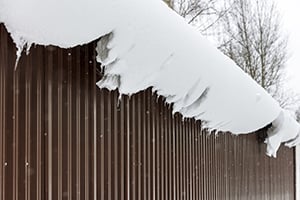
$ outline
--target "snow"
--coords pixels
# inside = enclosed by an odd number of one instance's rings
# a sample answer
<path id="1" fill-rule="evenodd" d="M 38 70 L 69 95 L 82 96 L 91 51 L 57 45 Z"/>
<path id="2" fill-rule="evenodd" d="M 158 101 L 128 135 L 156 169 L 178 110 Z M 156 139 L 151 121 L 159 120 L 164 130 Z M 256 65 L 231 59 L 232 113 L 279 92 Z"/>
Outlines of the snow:
<path id="1" fill-rule="evenodd" d="M 299 124 L 281 108 L 271 96 L 228 58 L 220 52 L 180 17 L 172 11 L 160 0 L 75 0 L 25 0 L 0 0 L 0 22 L 5 24 L 19 50 L 19 56 L 23 47 L 29 47 L 33 44 L 54 45 L 64 48 L 85 44 L 100 38 L 96 49 L 98 53 L 97 60 L 105 66 L 104 78 L 96 84 L 101 88 L 118 89 L 121 94 L 130 95 L 150 87 L 160 95 L 164 96 L 169 104 L 173 104 L 173 112 L 180 112 L 183 116 L 202 120 L 205 127 L 211 130 L 229 131 L 235 134 L 250 133 L 264 127 L 273 122 L 273 127 L 267 132 L 270 137 L 266 140 L 267 146 L 267 154 L 275 157 L 281 142 L 287 142 L 288 147 L 299 143 Z"/>
<path id="2" fill-rule="evenodd" d="M 272 126 L 268 131 L 268 138 L 266 139 L 267 147 L 267 155 L 276 157 L 276 153 L 279 147 L 282 142 L 286 142 L 285 145 L 289 147 L 292 147 L 297 145 L 300 141 L 300 136 L 299 138 L 300 131 L 300 127 L 298 123 L 294 120 L 288 111 L 281 111 L 279 116 L 273 121 Z"/>

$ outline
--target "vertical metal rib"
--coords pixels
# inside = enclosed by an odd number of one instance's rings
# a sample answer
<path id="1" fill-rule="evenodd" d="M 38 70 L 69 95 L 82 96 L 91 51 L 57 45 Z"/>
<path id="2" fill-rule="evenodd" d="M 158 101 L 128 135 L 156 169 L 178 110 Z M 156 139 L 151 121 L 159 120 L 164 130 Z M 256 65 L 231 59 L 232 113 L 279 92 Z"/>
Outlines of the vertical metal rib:
<path id="1" fill-rule="evenodd" d="M 73 199 L 72 192 L 72 183 L 73 179 L 72 174 L 73 174 L 72 155 L 72 150 L 73 152 L 72 145 L 72 137 L 74 137 L 74 134 L 72 134 L 74 129 L 76 130 L 76 127 L 73 129 L 72 117 L 74 113 L 73 108 L 72 110 L 73 105 L 72 94 L 73 84 L 74 84 L 72 80 L 72 60 L 69 56 L 68 58 L 67 67 L 67 103 L 68 101 L 67 108 L 67 160 L 67 168 L 68 172 L 67 183 L 67 195 L 68 200 L 72 200 Z"/>
<path id="2" fill-rule="evenodd" d="M 160 199 L 163 199 L 164 197 L 165 187 L 164 180 L 165 182 L 165 177 L 164 170 L 165 170 L 164 166 L 165 158 L 164 160 L 165 152 L 165 144 L 164 123 L 164 107 L 163 103 L 160 103 L 159 106 L 159 114 L 160 118 L 159 123 L 159 130 L 160 134 L 159 141 L 160 141 L 159 146 L 160 147 L 159 152 L 160 150 L 159 154 L 160 160 L 159 158 L 160 166 L 160 171 L 159 175 L 160 181 L 159 180 L 160 186 Z"/>
<path id="3" fill-rule="evenodd" d="M 155 175 L 156 179 L 155 182 L 155 198 L 157 199 L 161 199 L 160 195 L 161 189 L 160 181 L 161 179 L 160 173 L 161 171 L 160 154 L 160 124 L 161 120 L 159 112 L 160 112 L 159 105 L 157 105 L 156 115 L 155 122 L 155 141 L 154 139 L 155 145 L 155 162 Z"/>
<path id="4" fill-rule="evenodd" d="M 169 196 L 168 185 L 168 177 L 169 179 L 168 172 L 168 154 L 169 150 L 168 139 L 169 141 L 168 132 L 167 114 L 167 108 L 165 102 L 163 105 L 163 142 L 164 151 L 163 154 L 163 179 L 164 177 L 163 181 L 164 191 L 162 195 L 163 198 L 168 199 L 169 199 L 168 194 Z"/>
<path id="5" fill-rule="evenodd" d="M 75 83 L 76 91 L 76 112 L 76 120 L 75 124 L 76 128 L 76 200 L 81 200 L 81 147 L 81 121 L 81 95 L 81 81 L 80 83 L 81 77 L 81 67 L 79 62 L 77 62 L 76 69 L 76 85 Z M 76 56 L 80 56 L 80 53 L 79 48 L 76 52 Z"/>
<path id="6" fill-rule="evenodd" d="M 136 101 L 136 100 L 135 96 L 132 96 L 130 100 L 130 133 L 129 131 L 130 137 L 130 200 L 135 200 L 136 198 L 136 190 L 137 188 L 136 177 L 136 134 L 135 125 L 136 109 L 135 105 Z"/>
<path id="7" fill-rule="evenodd" d="M 91 161 L 89 156 L 90 152 L 89 150 L 90 146 L 90 142 L 89 139 L 91 134 L 92 136 L 91 130 L 89 126 L 89 121 L 93 119 L 89 119 L 89 114 L 90 110 L 89 109 L 89 105 L 90 101 L 89 100 L 89 96 L 91 91 L 89 89 L 89 77 L 90 75 L 88 67 L 88 50 L 87 46 L 85 46 L 81 48 L 83 48 L 85 53 L 84 52 L 84 56 L 83 60 L 85 64 L 85 65 L 81 67 L 84 67 L 84 106 L 84 156 L 84 194 L 84 198 L 85 200 L 89 200 L 89 190 L 90 184 L 89 180 L 91 179 L 89 169 L 90 165 L 90 161 Z"/>
<path id="8" fill-rule="evenodd" d="M 147 190 L 147 199 L 152 199 L 152 191 L 153 191 L 152 187 L 153 173 L 152 166 L 153 161 L 152 150 L 152 136 L 151 132 L 152 128 L 152 122 L 151 124 L 152 118 L 152 114 L 151 109 L 152 111 L 151 100 L 151 91 L 149 90 L 147 90 L 145 95 L 146 105 L 146 123 L 147 125 L 146 130 L 146 134 L 147 152 L 147 173 L 148 175 L 146 192 Z"/>
<path id="9" fill-rule="evenodd" d="M 170 166 L 172 169 L 172 173 L 170 174 L 172 181 L 171 189 L 172 191 L 172 196 L 174 200 L 178 199 L 177 198 L 176 192 L 177 192 L 176 186 L 177 184 L 177 175 L 176 171 L 177 165 L 176 159 L 177 161 L 177 133 L 175 127 L 175 116 L 172 115 L 172 111 L 170 110 L 169 112 L 171 124 L 171 131 L 170 131 L 172 142 L 171 141 L 172 147 L 172 154 Z"/>
<path id="10" fill-rule="evenodd" d="M 206 160 L 206 140 L 207 138 L 203 131 L 201 131 L 201 150 L 202 154 L 201 159 L 201 176 L 202 180 L 201 184 L 202 192 L 202 198 L 204 199 L 208 199 L 207 194 L 207 179 L 208 175 L 206 171 L 206 167 L 205 167 L 207 163 Z"/>
<path id="11" fill-rule="evenodd" d="M 47 124 L 47 151 L 46 149 L 47 155 L 47 180 L 48 180 L 47 184 L 47 188 L 48 200 L 51 200 L 52 198 L 52 193 L 53 195 L 52 189 L 53 185 L 52 184 L 52 72 L 53 66 L 52 61 L 53 63 L 53 56 L 51 52 L 48 56 L 47 70 L 46 72 L 47 76 L 46 80 L 47 80 L 47 119 L 48 119 Z"/>
<path id="12" fill-rule="evenodd" d="M 155 125 L 154 127 L 155 121 L 154 104 L 152 103 L 153 101 L 153 94 L 151 90 L 149 90 L 147 98 L 148 106 L 149 116 L 147 121 L 149 122 L 149 126 L 147 127 L 149 136 L 148 136 L 149 154 L 150 163 L 148 164 L 149 166 L 150 175 L 151 177 L 149 181 L 149 193 L 148 195 L 150 199 L 155 199 L 155 179 L 156 181 L 155 172 Z"/>
<path id="13" fill-rule="evenodd" d="M 180 139 L 181 139 L 180 137 L 179 124 L 180 126 L 178 114 L 175 114 L 175 120 L 174 125 L 175 123 L 176 137 L 175 135 L 176 143 L 176 177 L 176 198 L 177 200 L 180 199 L 181 188 L 180 187 Z"/>
<path id="14" fill-rule="evenodd" d="M 45 80 L 44 73 L 44 68 L 38 67 L 40 68 L 36 69 L 37 73 L 36 88 L 37 92 L 36 101 L 37 122 L 36 125 L 36 150 L 35 148 L 36 154 L 36 199 L 42 199 L 43 195 L 44 185 L 43 181 L 44 181 L 42 177 L 45 170 L 41 169 L 44 163 L 45 156 L 44 155 L 42 159 L 42 154 L 44 150 L 41 148 L 45 148 L 45 143 L 42 142 L 44 137 L 44 120 L 45 116 L 44 107 L 43 101 L 46 100 L 42 97 L 44 97 L 44 84 L 41 82 Z M 43 57 L 40 49 L 37 54 L 39 57 Z M 43 62 L 39 62 L 40 64 L 44 64 Z"/>
<path id="15" fill-rule="evenodd" d="M 56 186 L 57 188 L 57 198 L 58 200 L 62 200 L 62 177 L 63 179 L 62 166 L 63 162 L 62 155 L 62 133 L 63 135 L 62 126 L 63 119 L 62 116 L 62 103 L 63 87 L 63 74 L 62 76 L 63 70 L 62 56 L 62 52 L 63 51 L 59 50 L 58 57 L 58 69 L 57 83 L 58 81 L 57 87 L 58 85 L 57 92 L 57 127 L 57 169 L 58 167 L 57 174 L 58 178 L 57 176 L 58 181 Z"/>
<path id="16" fill-rule="evenodd" d="M 3 155 L 3 143 L 4 145 L 3 136 L 4 131 L 3 124 L 4 126 L 3 119 L 5 118 L 3 109 L 4 103 L 3 99 L 4 95 L 4 88 L 3 90 L 4 82 L 4 71 L 2 67 L 0 67 L 0 199 L 3 199 L 3 185 L 4 181 L 3 176 Z M 2 52 L 0 48 L 0 59 L 2 59 L 3 52 Z M 0 26 L 0 33 L 1 31 L 0 40 L 1 38 L 2 32 L 2 28 Z"/>
<path id="17" fill-rule="evenodd" d="M 26 135 L 25 144 L 25 193 L 25 198 L 26 200 L 30 200 L 30 179 L 31 175 L 30 173 L 30 169 L 34 167 L 31 163 L 31 154 L 32 154 L 30 150 L 31 148 L 31 125 L 31 98 L 32 94 L 31 91 L 32 81 L 31 66 L 32 64 L 28 58 L 28 63 L 27 63 L 30 67 L 26 69 L 26 76 L 25 91 L 26 89 L 25 96 L 25 137 Z"/>
<path id="18" fill-rule="evenodd" d="M 149 174 L 147 170 L 147 159 L 149 159 L 148 155 L 147 154 L 147 142 L 146 144 L 147 138 L 147 132 L 146 128 L 147 124 L 146 117 L 147 119 L 147 110 L 146 105 L 147 107 L 145 96 L 146 94 L 144 93 L 146 92 L 142 93 L 140 97 L 141 97 L 141 133 L 140 131 L 141 137 L 141 151 L 140 155 L 141 163 L 141 180 L 142 184 L 141 189 L 141 197 L 139 198 L 146 199 L 147 199 L 147 182 Z"/>
<path id="19" fill-rule="evenodd" d="M 179 132 L 178 131 L 179 139 L 179 169 L 178 173 L 179 179 L 179 192 L 178 197 L 179 199 L 183 199 L 183 181 L 184 183 L 183 176 L 183 134 L 182 125 L 182 121 L 179 116 L 177 120 Z"/>
<path id="20" fill-rule="evenodd" d="M 130 179 L 131 175 L 130 170 L 131 169 L 130 162 L 131 158 L 130 157 L 130 122 L 130 106 L 128 98 L 126 100 L 126 146 L 126 180 L 126 191 L 127 195 L 126 196 L 126 200 L 130 200 L 131 194 L 131 181 L 130 183 L 131 177 Z"/>
<path id="21" fill-rule="evenodd" d="M 119 145 L 118 144 L 118 140 L 120 140 L 121 136 L 120 131 L 119 133 L 118 118 L 118 113 L 119 115 L 118 108 L 118 97 L 116 93 L 113 93 L 112 96 L 112 123 L 113 121 L 112 127 L 113 142 L 112 140 L 113 159 L 113 199 L 118 199 L 119 194 L 120 190 L 119 185 L 120 174 L 119 174 L 120 162 L 120 158 L 118 152 Z"/>
<path id="22" fill-rule="evenodd" d="M 90 156 L 90 145 L 91 145 L 90 141 L 90 137 L 92 134 L 92 129 L 91 129 L 89 121 L 93 120 L 91 119 L 89 114 L 90 112 L 89 108 L 91 91 L 89 88 L 89 79 L 91 78 L 92 74 L 90 74 L 89 69 L 88 46 L 85 45 L 85 46 L 81 48 L 84 50 L 84 56 L 82 60 L 84 63 L 84 74 L 84 100 L 83 98 L 84 104 L 84 134 L 85 132 L 84 139 L 84 161 L 85 159 L 84 168 L 84 199 L 87 200 L 89 199 L 90 185 L 90 181 L 91 177 L 90 168 L 91 160 L 89 154 Z"/>
<path id="23" fill-rule="evenodd" d="M 187 167 L 187 159 L 188 154 L 186 150 L 187 144 L 187 136 L 188 136 L 186 132 L 185 119 L 182 122 L 182 139 L 183 143 L 182 150 L 182 176 L 183 182 L 182 195 L 182 199 L 186 200 L 187 194 L 187 183 L 188 179 L 186 175 L 187 170 L 186 165 Z"/>
<path id="24" fill-rule="evenodd" d="M 174 151 L 175 151 L 174 146 L 173 127 L 173 123 L 171 111 L 170 107 L 168 107 L 167 111 L 167 115 L 168 131 L 167 129 L 168 138 L 167 142 L 168 142 L 169 149 L 167 157 L 168 167 L 167 166 L 168 176 L 168 186 L 167 184 L 168 189 L 168 193 L 167 197 L 171 199 L 174 199 L 174 182 L 173 169 L 174 163 L 173 161 L 175 160 Z"/>
<path id="25" fill-rule="evenodd" d="M 12 115 L 13 122 L 13 142 L 14 146 L 13 151 L 13 200 L 18 200 L 18 179 L 19 173 L 18 169 L 19 161 L 18 163 L 19 154 L 18 156 L 19 146 L 19 136 L 18 134 L 19 128 L 19 83 L 19 69 L 13 73 L 13 92 L 14 90 L 13 97 L 13 117 Z"/>
<path id="26" fill-rule="evenodd" d="M 190 158 L 191 162 L 190 169 L 190 199 L 194 200 L 195 199 L 194 186 L 195 181 L 194 176 L 195 173 L 194 170 L 195 165 L 194 160 L 195 162 L 194 155 L 194 142 L 195 140 L 192 125 L 193 125 L 193 121 L 191 120 L 189 120 L 189 125 L 188 123 L 190 138 L 190 150 L 189 148 L 190 154 Z"/>
<path id="27" fill-rule="evenodd" d="M 113 189 L 112 182 L 112 151 L 113 147 L 112 142 L 112 128 L 111 130 L 112 123 L 111 118 L 112 120 L 111 111 L 111 105 L 112 103 L 111 92 L 109 92 L 106 99 L 106 103 L 107 107 L 105 115 L 106 133 L 107 133 L 106 140 L 106 148 L 104 148 L 108 151 L 106 152 L 107 156 L 107 170 L 106 172 L 107 176 L 107 180 L 106 184 L 107 190 L 106 189 L 107 194 L 107 198 L 108 200 L 112 199 L 112 193 Z"/>
<path id="28" fill-rule="evenodd" d="M 5 163 L 5 113 L 5 109 L 6 101 L 5 103 L 6 93 L 6 89 L 5 91 L 6 85 L 6 78 L 5 80 L 6 75 L 6 71 L 4 67 L 0 66 L 0 146 L 0 195 L 0 199 L 4 200 L 5 194 Z M 0 26 L 0 38 L 1 42 L 0 53 L 0 64 L 3 65 L 5 64 L 3 63 L 7 63 L 6 56 L 6 39 L 5 34 L 6 36 L 3 26 Z"/>
<path id="29" fill-rule="evenodd" d="M 200 177 L 200 156 L 199 158 L 200 154 L 199 141 L 200 138 L 199 133 L 200 132 L 198 127 L 198 123 L 196 120 L 195 124 L 195 128 L 196 144 L 195 155 L 197 159 L 196 160 L 196 199 L 200 199 L 201 198 L 201 194 Z"/>
<path id="30" fill-rule="evenodd" d="M 94 61 L 92 66 L 93 68 L 92 77 L 93 75 L 92 82 L 92 92 L 93 92 L 92 96 L 92 100 L 93 122 L 93 199 L 96 200 L 98 191 L 97 190 L 97 183 L 98 185 L 97 179 L 98 175 L 97 170 L 97 102 L 97 96 L 96 79 L 96 62 Z M 93 52 L 92 57 L 94 58 L 96 57 L 94 48 L 95 50 L 96 45 L 93 45 L 93 49 L 92 47 Z"/>
<path id="31" fill-rule="evenodd" d="M 2 200 L 6 199 L 6 197 L 12 192 L 11 183 L 9 186 L 7 183 L 7 177 L 11 177 L 12 174 L 9 174 L 8 167 L 8 155 L 7 157 L 8 151 L 7 151 L 9 144 L 10 146 L 7 133 L 7 129 L 9 129 L 9 123 L 7 122 L 11 121 L 7 115 L 7 113 L 10 113 L 11 107 L 10 109 L 8 100 L 11 101 L 9 98 L 7 86 L 10 85 L 9 80 L 12 76 L 11 71 L 7 70 L 9 69 L 9 64 L 8 66 L 9 61 L 8 56 L 9 56 L 8 43 L 8 35 L 5 30 L 3 26 L 0 25 L 1 27 L 1 42 L 2 40 L 0 48 L 2 49 L 1 58 L 0 63 L 1 61 L 1 67 L 3 71 L 3 76 L 2 74 L 3 80 L 3 84 L 2 88 L 3 96 L 2 95 L 3 101 L 2 109 L 3 111 L 3 117 L 2 121 L 3 125 L 1 132 L 2 136 L 2 161 L 1 165 L 3 166 L 2 173 Z M 11 134 L 11 131 L 8 133 Z M 11 162 L 10 165 L 12 164 Z"/>
<path id="32" fill-rule="evenodd" d="M 136 168 L 137 176 L 136 180 L 137 188 L 137 193 L 136 197 L 137 199 L 141 199 L 141 190 L 142 184 L 141 175 L 142 163 L 143 165 L 141 158 L 142 149 L 141 148 L 142 138 L 141 123 L 141 114 L 142 116 L 141 109 L 141 95 L 139 94 L 135 96 L 137 97 L 137 103 L 135 104 L 137 108 L 136 109 L 136 121 L 135 119 L 136 127 L 136 136 L 137 134 L 136 143 L 136 164 Z"/>
<path id="33" fill-rule="evenodd" d="M 179 137 L 177 125 L 177 115 L 176 113 L 173 117 L 173 125 L 174 143 L 174 157 L 173 164 L 174 172 L 173 170 L 174 182 L 174 200 L 178 200 L 179 188 L 179 180 L 178 182 L 179 176 L 179 172 L 178 174 L 179 166 L 179 139 L 178 139 Z"/>
<path id="34" fill-rule="evenodd" d="M 99 134 L 100 140 L 100 194 L 100 200 L 104 200 L 104 196 L 105 192 L 104 187 L 105 184 L 104 179 L 105 179 L 104 168 L 106 161 L 104 155 L 107 152 L 104 152 L 104 140 L 106 137 L 104 126 L 104 101 L 104 95 L 102 91 L 100 94 L 100 101 L 98 104 L 98 105 L 100 108 L 100 119 L 99 117 L 100 122 L 98 122 L 100 125 L 100 136 Z"/>
<path id="35" fill-rule="evenodd" d="M 193 166 L 192 151 L 192 131 L 190 127 L 191 125 L 191 121 L 189 118 L 187 125 L 187 134 L 189 135 L 188 148 L 188 152 L 189 156 L 188 158 L 188 162 L 189 168 L 188 166 L 189 179 L 188 188 L 189 186 L 188 195 L 188 199 L 193 199 L 193 179 L 192 175 L 193 169 L 192 171 Z"/>
<path id="36" fill-rule="evenodd" d="M 126 115 L 125 105 L 125 101 L 122 97 L 122 99 L 119 99 L 120 108 L 119 117 L 119 126 L 120 124 L 119 131 L 120 137 L 119 141 L 120 143 L 118 151 L 119 152 L 120 160 L 120 173 L 119 182 L 120 192 L 119 199 L 125 199 L 125 193 L 126 187 L 125 189 L 126 184 L 125 182 L 126 178 L 125 173 L 126 175 L 126 165 L 125 167 L 126 159 L 125 161 L 126 155 L 125 145 L 126 137 L 126 133 L 125 135 L 126 129 L 126 123 L 125 119 L 126 119 L 125 113 Z"/>

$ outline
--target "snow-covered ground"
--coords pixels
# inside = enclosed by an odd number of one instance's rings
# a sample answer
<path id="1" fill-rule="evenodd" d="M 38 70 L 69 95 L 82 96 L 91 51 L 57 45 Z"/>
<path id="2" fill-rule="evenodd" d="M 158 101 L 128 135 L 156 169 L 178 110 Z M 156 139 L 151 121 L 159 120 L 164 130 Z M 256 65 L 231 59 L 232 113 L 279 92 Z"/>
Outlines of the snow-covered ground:
<path id="1" fill-rule="evenodd" d="M 99 88 L 118 89 L 121 94 L 130 95 L 150 87 L 160 95 L 166 97 L 168 103 L 174 103 L 174 112 L 180 112 L 185 117 L 192 117 L 204 121 L 204 126 L 212 130 L 229 131 L 235 134 L 250 133 L 264 127 L 273 122 L 273 126 L 269 131 L 267 154 L 274 157 L 281 142 L 289 141 L 289 147 L 299 142 L 298 136 L 300 132 L 300 125 L 286 113 L 271 96 L 228 58 L 220 52 L 179 16 L 171 10 L 160 0 L 68 0 L 0 0 L 0 21 L 5 24 L 20 51 L 34 43 L 44 45 L 55 45 L 65 48 L 81 45 L 102 37 L 98 43 L 97 49 L 98 55 L 97 60 L 106 66 L 104 77 L 98 84 Z"/>

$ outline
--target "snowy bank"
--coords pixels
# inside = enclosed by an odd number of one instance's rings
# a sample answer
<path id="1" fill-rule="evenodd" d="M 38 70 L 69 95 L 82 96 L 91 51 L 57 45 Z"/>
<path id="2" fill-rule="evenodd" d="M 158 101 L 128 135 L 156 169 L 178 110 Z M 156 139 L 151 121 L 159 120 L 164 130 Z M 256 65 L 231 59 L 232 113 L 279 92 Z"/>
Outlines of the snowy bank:
<path id="1" fill-rule="evenodd" d="M 234 134 L 251 133 L 272 123 L 272 127 L 268 130 L 267 149 L 267 155 L 276 156 L 276 152 L 282 142 L 288 142 L 287 146 L 293 146 L 299 143 L 300 125 L 286 113 L 270 95 L 228 58 L 220 52 L 179 16 L 172 11 L 160 0 L 74 0 L 25 0 L 0 0 L 0 22 L 5 24 L 19 50 L 18 55 L 22 49 L 34 43 L 44 45 L 54 45 L 65 48 L 88 43 L 96 39 L 100 38 L 96 49 L 98 53 L 97 60 L 105 66 L 104 78 L 96 84 L 101 88 L 118 89 L 121 94 L 130 95 L 150 87 L 160 95 L 166 97 L 167 102 L 174 105 L 173 112 L 179 112 L 185 117 L 198 119 L 203 121 L 204 126 L 212 130 L 229 131 Z"/>

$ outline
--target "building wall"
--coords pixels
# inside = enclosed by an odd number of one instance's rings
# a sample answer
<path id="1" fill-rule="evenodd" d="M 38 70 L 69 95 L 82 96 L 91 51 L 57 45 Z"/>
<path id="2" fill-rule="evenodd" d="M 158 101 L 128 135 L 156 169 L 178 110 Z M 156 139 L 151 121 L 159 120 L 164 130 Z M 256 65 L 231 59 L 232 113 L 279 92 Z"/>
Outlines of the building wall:
<path id="1" fill-rule="evenodd" d="M 129 98 L 125 96 L 119 97 L 118 93 L 97 89 L 95 83 L 99 76 L 95 59 L 95 43 L 65 50 L 54 47 L 33 46 L 28 56 L 22 56 L 16 70 L 14 70 L 15 58 L 15 46 L 1 24 L 0 33 L 0 200 L 95 199 L 105 200 L 114 199 L 230 199 L 274 200 L 295 198 L 295 171 L 294 150 L 281 147 L 276 159 L 267 157 L 264 152 L 265 146 L 257 143 L 254 135 L 233 136 L 229 134 L 210 135 L 201 129 L 201 123 L 193 120 L 183 120 L 179 114 L 172 116 L 170 107 L 148 89 Z"/>

